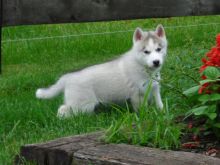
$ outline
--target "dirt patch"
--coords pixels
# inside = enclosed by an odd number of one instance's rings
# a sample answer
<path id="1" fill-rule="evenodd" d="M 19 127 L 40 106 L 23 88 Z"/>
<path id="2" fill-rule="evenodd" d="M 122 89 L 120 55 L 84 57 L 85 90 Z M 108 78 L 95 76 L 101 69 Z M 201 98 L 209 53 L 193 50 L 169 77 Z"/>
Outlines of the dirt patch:
<path id="1" fill-rule="evenodd" d="M 204 119 L 198 119 L 194 117 L 186 118 L 188 119 L 184 120 L 183 121 L 184 117 L 180 117 L 176 119 L 178 123 L 182 122 L 186 125 L 184 131 L 183 135 L 181 137 L 181 144 L 180 151 L 184 151 L 188 152 L 199 153 L 210 156 L 220 158 L 220 145 L 219 138 L 214 134 L 212 130 L 206 130 L 205 125 L 206 120 Z"/>

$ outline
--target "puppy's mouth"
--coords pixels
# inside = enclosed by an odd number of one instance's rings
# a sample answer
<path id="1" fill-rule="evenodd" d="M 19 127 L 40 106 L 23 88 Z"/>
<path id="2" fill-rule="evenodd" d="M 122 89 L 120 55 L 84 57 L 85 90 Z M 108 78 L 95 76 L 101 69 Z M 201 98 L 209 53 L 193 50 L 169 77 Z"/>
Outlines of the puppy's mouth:
<path id="1" fill-rule="evenodd" d="M 161 65 L 156 66 L 154 65 L 150 67 L 147 68 L 150 69 L 152 71 L 160 70 L 161 69 Z"/>
<path id="2" fill-rule="evenodd" d="M 155 69 L 161 68 L 161 65 L 157 65 L 159 66 L 153 66 L 154 70 Z"/>
<path id="3" fill-rule="evenodd" d="M 162 63 L 158 63 L 160 64 L 157 63 L 155 64 L 151 64 L 145 65 L 145 69 L 149 71 L 153 71 L 153 72 L 161 69 L 162 65 Z"/>

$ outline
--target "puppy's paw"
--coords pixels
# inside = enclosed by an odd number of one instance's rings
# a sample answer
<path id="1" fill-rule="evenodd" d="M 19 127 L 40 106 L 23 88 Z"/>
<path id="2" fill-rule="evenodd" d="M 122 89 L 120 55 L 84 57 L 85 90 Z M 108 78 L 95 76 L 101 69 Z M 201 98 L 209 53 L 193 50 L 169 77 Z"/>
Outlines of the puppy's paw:
<path id="1" fill-rule="evenodd" d="M 161 110 L 163 110 L 164 106 L 162 102 L 158 104 L 158 108 Z"/>
<path id="2" fill-rule="evenodd" d="M 61 105 L 59 109 L 58 108 L 57 117 L 60 118 L 67 118 L 71 116 L 72 115 L 71 108 L 70 107 L 65 105 Z"/>

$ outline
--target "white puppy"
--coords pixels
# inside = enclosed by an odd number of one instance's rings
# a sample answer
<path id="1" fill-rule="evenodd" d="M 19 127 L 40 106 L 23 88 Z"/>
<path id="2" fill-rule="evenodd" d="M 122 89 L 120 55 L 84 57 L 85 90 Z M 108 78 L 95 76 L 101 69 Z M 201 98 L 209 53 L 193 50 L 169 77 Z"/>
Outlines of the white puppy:
<path id="1" fill-rule="evenodd" d="M 81 111 L 84 112 L 92 112 L 97 104 L 104 103 L 122 102 L 130 98 L 133 107 L 136 111 L 142 102 L 144 97 L 145 91 L 151 76 L 156 73 L 158 81 L 160 78 L 159 72 L 166 56 L 167 48 L 167 42 L 164 29 L 162 25 L 158 25 L 155 31 L 143 32 L 139 27 L 135 30 L 133 38 L 133 47 L 127 52 L 119 58 L 115 60 L 102 64 L 95 65 L 84 69 L 80 71 L 66 74 L 61 77 L 56 83 L 48 88 L 42 88 L 37 90 L 36 95 L 37 98 L 48 99 L 53 97 L 64 91 L 65 102 L 58 110 L 58 117 L 67 117 L 74 113 Z M 163 105 L 160 94 L 159 82 L 154 80 L 153 83 L 151 92 L 155 99 L 155 102 L 158 108 L 162 109 Z"/>

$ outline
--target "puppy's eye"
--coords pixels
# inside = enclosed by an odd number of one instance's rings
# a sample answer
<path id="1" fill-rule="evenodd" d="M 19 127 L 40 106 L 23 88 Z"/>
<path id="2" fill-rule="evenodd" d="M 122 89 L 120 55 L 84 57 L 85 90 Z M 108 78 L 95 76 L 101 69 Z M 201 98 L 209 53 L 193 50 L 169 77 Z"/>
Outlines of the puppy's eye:
<path id="1" fill-rule="evenodd" d="M 161 48 L 157 48 L 156 51 L 159 52 L 161 51 Z"/>
<path id="2" fill-rule="evenodd" d="M 150 54 L 152 52 L 145 50 L 144 53 L 146 54 Z"/>

